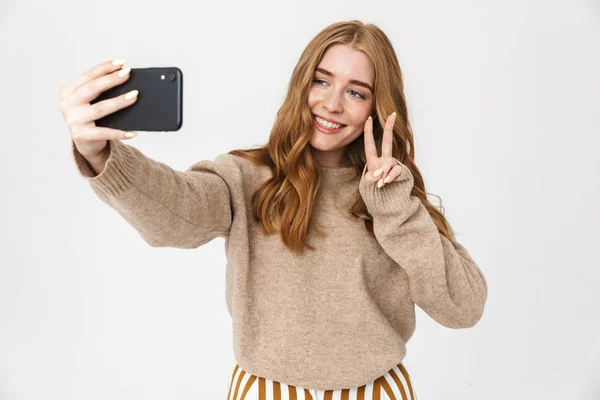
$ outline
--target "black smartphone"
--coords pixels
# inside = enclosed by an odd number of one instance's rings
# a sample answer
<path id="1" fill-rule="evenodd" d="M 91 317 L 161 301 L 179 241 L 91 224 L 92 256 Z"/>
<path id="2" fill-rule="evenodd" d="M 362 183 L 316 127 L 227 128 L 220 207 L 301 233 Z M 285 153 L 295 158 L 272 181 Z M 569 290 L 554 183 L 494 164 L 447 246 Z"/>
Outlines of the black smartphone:
<path id="1" fill-rule="evenodd" d="M 183 73 L 178 67 L 154 67 L 152 68 L 132 68 L 128 80 L 121 84 L 101 93 L 98 97 L 91 101 L 92 104 L 124 94 L 136 88 L 139 92 L 138 97 L 135 103 L 99 119 L 95 121 L 96 126 L 106 127 L 123 130 L 140 131 L 152 131 L 161 132 L 178 130 L 182 127 L 183 79 Z"/>

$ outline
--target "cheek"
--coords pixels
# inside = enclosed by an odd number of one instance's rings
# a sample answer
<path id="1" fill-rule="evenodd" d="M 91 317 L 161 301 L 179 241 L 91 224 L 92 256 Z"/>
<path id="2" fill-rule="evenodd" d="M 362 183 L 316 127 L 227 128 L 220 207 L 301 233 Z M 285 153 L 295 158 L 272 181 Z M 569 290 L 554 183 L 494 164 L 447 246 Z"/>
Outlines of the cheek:
<path id="1" fill-rule="evenodd" d="M 350 111 L 352 125 L 358 125 L 363 126 L 370 113 L 371 108 L 370 107 L 366 107 L 360 106 Z"/>
<path id="2" fill-rule="evenodd" d="M 308 98 L 308 103 L 310 108 L 314 107 L 318 102 L 319 101 L 319 97 L 318 96 L 314 89 L 312 89 L 309 91 Z"/>

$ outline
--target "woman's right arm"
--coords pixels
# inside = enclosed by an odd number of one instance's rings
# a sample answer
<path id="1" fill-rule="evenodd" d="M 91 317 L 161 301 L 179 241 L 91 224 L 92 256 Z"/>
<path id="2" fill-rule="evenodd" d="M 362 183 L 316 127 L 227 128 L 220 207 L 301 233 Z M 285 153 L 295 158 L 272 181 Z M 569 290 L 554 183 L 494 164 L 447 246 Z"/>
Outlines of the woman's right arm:
<path id="1" fill-rule="evenodd" d="M 92 68 L 61 87 L 59 91 L 60 108 L 71 133 L 73 157 L 81 173 L 101 199 L 121 214 L 151 246 L 189 248 L 198 247 L 215 237 L 228 235 L 235 207 L 243 201 L 241 172 L 232 155 L 223 154 L 214 161 L 200 161 L 184 172 L 176 171 L 166 165 L 147 157 L 133 147 L 120 141 L 129 138 L 124 131 L 96 126 L 94 121 L 104 116 L 135 103 L 136 96 L 131 97 L 126 94 L 92 104 L 91 101 L 101 93 L 124 82 L 129 78 L 128 69 L 120 70 L 123 63 L 107 61 Z"/>
<path id="2" fill-rule="evenodd" d="M 159 247 L 196 248 L 216 237 L 228 237 L 236 206 L 243 201 L 242 172 L 233 155 L 222 154 L 213 161 L 207 160 L 197 162 L 184 172 L 175 170 L 164 164 L 146 156 L 134 147 L 117 140 L 108 140 L 108 157 L 101 172 L 97 174 L 89 161 L 80 154 L 75 145 L 72 146 L 73 156 L 81 176 L 88 180 L 92 188 L 101 200 L 117 211 L 140 235 L 150 246 Z"/>

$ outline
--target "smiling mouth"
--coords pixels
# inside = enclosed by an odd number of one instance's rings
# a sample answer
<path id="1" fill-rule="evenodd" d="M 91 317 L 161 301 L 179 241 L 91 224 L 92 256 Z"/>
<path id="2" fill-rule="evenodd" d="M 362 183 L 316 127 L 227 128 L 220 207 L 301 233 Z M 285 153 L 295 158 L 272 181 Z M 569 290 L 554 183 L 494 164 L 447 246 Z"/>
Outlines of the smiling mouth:
<path id="1" fill-rule="evenodd" d="M 328 133 L 335 132 L 347 126 L 343 124 L 335 124 L 327 121 L 313 114 L 313 119 L 315 126 L 322 129 L 322 130 L 327 132 Z"/>

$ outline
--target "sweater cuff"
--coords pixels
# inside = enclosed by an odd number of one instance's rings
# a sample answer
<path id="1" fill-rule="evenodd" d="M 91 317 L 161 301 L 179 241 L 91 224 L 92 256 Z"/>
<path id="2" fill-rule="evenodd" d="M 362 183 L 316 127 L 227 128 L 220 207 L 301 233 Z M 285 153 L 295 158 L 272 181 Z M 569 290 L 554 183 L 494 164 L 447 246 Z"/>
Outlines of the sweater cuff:
<path id="1" fill-rule="evenodd" d="M 83 155 L 78 150 L 72 140 L 72 154 L 80 175 L 87 180 L 94 187 L 110 196 L 116 196 L 124 192 L 133 186 L 135 171 L 135 160 L 132 148 L 118 140 L 108 140 L 109 154 L 104 170 L 97 175 Z"/>
<path id="2" fill-rule="evenodd" d="M 414 183 L 414 178 L 408 168 L 396 159 L 397 164 L 401 166 L 402 170 L 399 176 L 394 180 L 387 183 L 381 188 L 377 188 L 378 181 L 372 182 L 365 179 L 367 169 L 367 165 L 364 167 L 359 186 L 360 193 L 370 214 L 382 216 L 388 216 L 397 215 L 410 207 L 410 201 L 411 193 Z"/>

